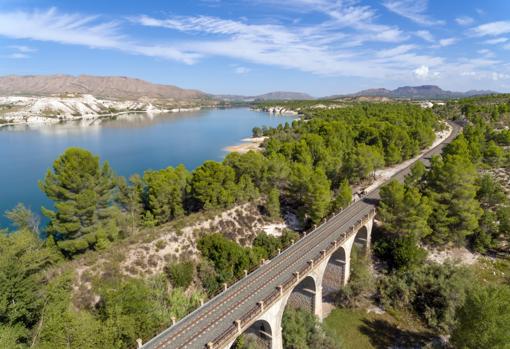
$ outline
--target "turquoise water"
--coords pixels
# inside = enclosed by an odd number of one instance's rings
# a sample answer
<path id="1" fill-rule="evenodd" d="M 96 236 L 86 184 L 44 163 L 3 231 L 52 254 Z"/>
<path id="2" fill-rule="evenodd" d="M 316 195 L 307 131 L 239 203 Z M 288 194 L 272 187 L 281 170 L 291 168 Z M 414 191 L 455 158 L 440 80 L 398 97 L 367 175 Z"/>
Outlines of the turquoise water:
<path id="1" fill-rule="evenodd" d="M 253 111 L 246 108 L 214 109 L 191 112 L 160 114 L 151 117 L 145 114 L 127 115 L 112 120 L 71 122 L 54 125 L 6 127 L 0 128 L 0 227 L 7 227 L 8 223 L 2 213 L 22 202 L 38 213 L 42 205 L 49 206 L 50 204 L 38 187 L 37 183 L 51 166 L 55 158 L 67 148 L 73 146 L 82 147 L 100 156 L 100 160 L 108 160 L 114 171 L 119 175 L 128 176 L 135 173 L 141 173 L 147 169 L 158 169 L 183 163 L 188 169 L 192 169 L 209 159 L 221 161 L 227 153 L 223 148 L 240 143 L 242 138 L 250 137 L 253 126 L 276 126 L 287 121 L 291 122 L 294 118 L 285 116 L 272 116 L 267 113 Z"/>

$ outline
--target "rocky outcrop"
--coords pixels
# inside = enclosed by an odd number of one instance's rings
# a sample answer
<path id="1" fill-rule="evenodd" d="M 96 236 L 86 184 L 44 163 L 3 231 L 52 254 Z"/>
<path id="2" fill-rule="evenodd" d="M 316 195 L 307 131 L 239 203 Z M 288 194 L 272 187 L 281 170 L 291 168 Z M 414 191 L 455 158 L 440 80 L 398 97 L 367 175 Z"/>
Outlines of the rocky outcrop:
<path id="1" fill-rule="evenodd" d="M 154 113 L 187 111 L 200 109 L 200 107 L 192 105 L 184 106 L 177 106 L 174 104 L 163 104 L 159 102 L 148 100 L 116 100 L 98 99 L 91 95 L 80 95 L 82 96 L 52 97 L 20 97 L 14 96 L 0 97 L 0 124 L 40 123 L 47 122 L 54 122 L 84 119 L 93 119 L 108 116 L 138 112 Z"/>
<path id="2" fill-rule="evenodd" d="M 272 114 L 289 115 L 298 115 L 299 113 L 298 111 L 292 110 L 282 106 L 269 106 L 271 107 L 266 107 L 254 109 L 256 110 L 268 112 Z"/>

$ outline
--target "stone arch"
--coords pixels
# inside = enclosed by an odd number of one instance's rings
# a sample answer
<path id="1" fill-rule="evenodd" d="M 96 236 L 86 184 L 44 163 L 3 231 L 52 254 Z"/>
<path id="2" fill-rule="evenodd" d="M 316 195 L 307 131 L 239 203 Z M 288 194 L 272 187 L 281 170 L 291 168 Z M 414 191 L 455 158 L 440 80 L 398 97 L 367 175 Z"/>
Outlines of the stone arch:
<path id="1" fill-rule="evenodd" d="M 315 299 L 317 292 L 316 283 L 313 277 L 307 276 L 292 290 L 286 303 L 286 307 L 292 307 L 292 308 L 305 310 L 311 313 L 311 314 L 315 314 L 315 309 L 316 299 Z"/>
<path id="2" fill-rule="evenodd" d="M 248 328 L 242 333 L 244 344 L 247 345 L 248 343 L 250 348 L 265 349 L 272 349 L 272 340 L 273 335 L 271 325 L 266 320 L 262 320 L 262 319 L 255 322 Z M 231 348 L 237 348 L 237 341 L 236 341 Z"/>
<path id="3" fill-rule="evenodd" d="M 355 236 L 354 242 L 354 246 L 356 246 L 362 253 L 367 254 L 369 250 L 370 239 L 370 235 L 369 228 L 366 226 L 362 226 L 358 231 Z"/>
<path id="4" fill-rule="evenodd" d="M 344 247 L 340 247 L 329 257 L 322 279 L 322 300 L 326 302 L 332 301 L 331 297 L 333 296 L 335 292 L 345 285 L 347 274 L 346 276 L 347 259 L 346 252 Z"/>

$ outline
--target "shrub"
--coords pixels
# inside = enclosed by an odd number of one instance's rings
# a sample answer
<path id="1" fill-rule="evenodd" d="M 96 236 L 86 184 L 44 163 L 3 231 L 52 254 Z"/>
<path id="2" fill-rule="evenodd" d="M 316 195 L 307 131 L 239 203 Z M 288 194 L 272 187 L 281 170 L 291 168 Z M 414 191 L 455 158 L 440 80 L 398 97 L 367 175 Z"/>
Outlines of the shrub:
<path id="1" fill-rule="evenodd" d="M 189 286 L 193 280 L 195 272 L 195 267 L 193 261 L 185 261 L 187 262 L 174 263 L 167 266 L 165 271 L 173 286 L 177 288 L 181 288 L 185 289 L 189 287 Z"/>
<path id="2" fill-rule="evenodd" d="M 410 308 L 431 328 L 446 333 L 454 324 L 455 310 L 464 303 L 466 293 L 472 282 L 472 277 L 467 269 L 447 264 L 443 265 L 435 264 L 426 264 L 419 268 L 394 273 L 379 280 L 377 295 L 383 306 L 403 309 Z"/>

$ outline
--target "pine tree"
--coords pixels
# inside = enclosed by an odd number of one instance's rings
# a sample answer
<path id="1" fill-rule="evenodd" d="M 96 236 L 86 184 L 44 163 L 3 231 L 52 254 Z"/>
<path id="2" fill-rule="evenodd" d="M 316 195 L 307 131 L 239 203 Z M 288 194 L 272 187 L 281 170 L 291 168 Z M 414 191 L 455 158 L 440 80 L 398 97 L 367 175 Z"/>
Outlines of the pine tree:
<path id="1" fill-rule="evenodd" d="M 184 207 L 185 191 L 190 175 L 183 165 L 179 165 L 175 169 L 171 167 L 158 171 L 145 171 L 143 178 L 146 186 L 146 207 L 152 214 L 159 224 L 161 224 L 184 214 Z"/>
<path id="2" fill-rule="evenodd" d="M 271 189 L 268 195 L 266 206 L 268 213 L 271 218 L 276 218 L 280 217 L 280 193 L 278 189 L 274 188 L 272 189 Z"/>
<path id="3" fill-rule="evenodd" d="M 107 162 L 100 166 L 99 158 L 84 149 L 76 148 L 68 148 L 60 157 L 56 159 L 53 165 L 53 171 L 48 170 L 44 180 L 39 183 L 41 190 L 54 202 L 55 210 L 51 210 L 43 207 L 43 212 L 50 220 L 46 230 L 47 234 L 55 241 L 60 249 L 69 256 L 90 248 L 102 248 L 111 240 L 115 239 L 118 234 L 118 229 L 114 218 L 117 210 L 113 203 L 113 191 L 115 187 L 114 176 Z"/>
<path id="4" fill-rule="evenodd" d="M 431 240 L 436 243 L 445 243 L 451 241 L 460 244 L 464 243 L 466 237 L 474 232 L 478 227 L 478 221 L 482 213 L 479 202 L 476 200 L 476 196 L 478 188 L 476 184 L 478 175 L 475 167 L 471 161 L 464 147 L 458 147 L 459 151 L 449 151 L 444 160 L 436 157 L 432 162 L 431 171 L 429 172 L 428 181 L 430 183 L 428 195 L 432 202 L 433 210 L 429 222 L 433 230 Z"/>
<path id="5" fill-rule="evenodd" d="M 457 348 L 510 348 L 510 287 L 502 285 L 500 286 L 478 287 L 474 287 L 468 294 L 465 302 L 459 310 L 457 314 L 458 324 L 454 330 L 452 336 L 452 341 Z"/>
<path id="6" fill-rule="evenodd" d="M 344 179 L 341 183 L 336 197 L 334 203 L 334 208 L 335 210 L 342 209 L 346 207 L 351 203 L 352 199 L 352 190 L 347 179 Z"/>
<path id="7" fill-rule="evenodd" d="M 380 192 L 381 199 L 378 211 L 386 230 L 391 233 L 401 236 L 413 237 L 417 239 L 420 239 L 430 234 L 430 228 L 427 221 L 431 211 L 427 198 L 423 197 L 417 189 L 413 187 L 407 187 L 394 180 L 382 188 Z"/>

